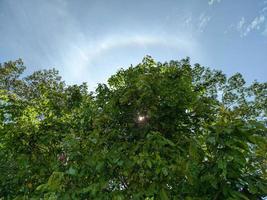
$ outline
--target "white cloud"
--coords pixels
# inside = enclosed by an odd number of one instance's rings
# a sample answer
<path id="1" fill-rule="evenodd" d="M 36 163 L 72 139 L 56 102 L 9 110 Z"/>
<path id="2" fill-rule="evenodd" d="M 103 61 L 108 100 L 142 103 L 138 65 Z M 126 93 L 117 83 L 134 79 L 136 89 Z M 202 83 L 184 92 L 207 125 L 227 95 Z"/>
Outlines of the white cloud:
<path id="1" fill-rule="evenodd" d="M 260 11 L 263 13 L 267 11 L 267 6 L 266 7 L 262 7 L 264 8 Z"/>
<path id="2" fill-rule="evenodd" d="M 185 23 L 186 25 L 190 25 L 192 21 L 192 16 L 190 16 L 185 19 Z"/>
<path id="3" fill-rule="evenodd" d="M 262 15 L 255 17 L 246 27 L 245 24 L 245 19 L 243 16 L 241 19 L 238 23 L 236 29 L 237 27 L 237 29 L 240 33 L 241 37 L 247 36 L 250 32 L 257 30 L 260 30 L 266 19 L 264 15 Z"/>
<path id="4" fill-rule="evenodd" d="M 239 22 L 238 21 L 237 28 L 239 31 L 242 30 L 242 29 L 245 24 L 245 19 L 243 16 Z"/>
<path id="5" fill-rule="evenodd" d="M 222 0 L 209 0 L 208 4 L 211 5 L 215 4 L 213 3 L 218 3 Z"/>
<path id="6" fill-rule="evenodd" d="M 260 13 L 265 13 L 267 10 L 267 0 L 265 0 L 265 2 L 264 0 L 262 4 L 261 2 L 262 8 L 262 10 L 261 8 Z"/>
<path id="7" fill-rule="evenodd" d="M 265 21 L 265 16 L 261 15 L 261 16 L 255 18 L 252 22 L 250 26 L 252 30 L 255 29 L 259 29 L 261 24 Z"/>
<path id="8" fill-rule="evenodd" d="M 208 24 L 211 18 L 209 17 L 211 16 L 208 16 L 204 13 L 202 13 L 199 18 L 199 22 L 198 27 L 200 32 L 203 32 L 206 27 Z"/>

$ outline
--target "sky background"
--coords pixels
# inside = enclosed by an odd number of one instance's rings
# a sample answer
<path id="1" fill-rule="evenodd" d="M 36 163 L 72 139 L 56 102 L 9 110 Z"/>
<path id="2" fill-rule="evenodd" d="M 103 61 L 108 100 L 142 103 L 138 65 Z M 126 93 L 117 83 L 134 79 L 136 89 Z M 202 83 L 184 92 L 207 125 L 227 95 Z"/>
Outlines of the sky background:
<path id="1" fill-rule="evenodd" d="M 188 55 L 191 59 L 192 64 L 197 63 L 208 67 L 223 70 L 228 76 L 240 71 L 249 83 L 256 79 L 261 82 L 267 80 L 267 0 L 0 0 L 0 63 L 10 60 L 22 58 L 27 68 L 26 73 L 29 74 L 37 70 L 50 68 L 54 67 L 59 70 L 64 80 L 69 84 L 79 84 L 87 81 L 90 89 L 94 89 L 97 83 L 106 81 L 108 77 L 121 68 L 125 68 L 140 62 L 145 55 L 150 55 L 158 61 L 180 60 Z"/>

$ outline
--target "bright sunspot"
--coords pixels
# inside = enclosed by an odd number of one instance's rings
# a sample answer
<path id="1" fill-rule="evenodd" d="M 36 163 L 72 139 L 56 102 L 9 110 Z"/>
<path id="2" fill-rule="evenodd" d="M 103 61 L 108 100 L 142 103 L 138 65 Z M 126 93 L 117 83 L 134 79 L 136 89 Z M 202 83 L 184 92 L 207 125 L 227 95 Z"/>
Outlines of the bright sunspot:
<path id="1" fill-rule="evenodd" d="M 139 122 L 143 122 L 145 120 L 145 116 L 138 116 L 138 120 Z"/>

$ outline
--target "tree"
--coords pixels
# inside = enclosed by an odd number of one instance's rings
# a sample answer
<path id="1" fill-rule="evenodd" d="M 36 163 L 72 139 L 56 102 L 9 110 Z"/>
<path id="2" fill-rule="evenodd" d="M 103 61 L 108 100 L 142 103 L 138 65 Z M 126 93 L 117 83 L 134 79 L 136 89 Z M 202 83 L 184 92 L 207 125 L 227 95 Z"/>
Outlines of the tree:
<path id="1" fill-rule="evenodd" d="M 40 71 L 25 78 L 19 78 L 24 69 L 22 61 L 5 63 L 0 67 L 0 71 L 9 71 L 1 77 L 1 116 L 0 165 L 6 173 L 0 176 L 0 196 L 8 198 L 82 199 L 258 199 L 267 194 L 266 153 L 266 126 L 267 84 L 255 82 L 247 87 L 240 73 L 227 78 L 222 72 L 203 67 L 198 64 L 191 66 L 188 58 L 167 63 L 156 63 L 149 55 L 137 66 L 119 70 L 116 74 L 110 77 L 107 84 L 99 84 L 95 92 L 88 93 L 87 84 L 67 86 L 61 81 L 56 70 Z"/>

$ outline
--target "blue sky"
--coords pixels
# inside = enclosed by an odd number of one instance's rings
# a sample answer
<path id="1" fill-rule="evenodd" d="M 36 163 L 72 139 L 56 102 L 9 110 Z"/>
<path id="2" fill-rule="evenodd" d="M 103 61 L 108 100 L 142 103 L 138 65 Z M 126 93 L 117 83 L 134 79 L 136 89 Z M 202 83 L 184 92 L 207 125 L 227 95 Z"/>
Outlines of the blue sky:
<path id="1" fill-rule="evenodd" d="M 126 68 L 131 64 L 137 64 L 146 55 L 150 55 L 158 61 L 179 60 L 187 56 L 191 58 L 192 63 L 196 63 L 213 68 L 222 70 L 229 75 L 240 71 L 249 83 L 255 80 L 266 81 L 267 73 L 267 0 L 123 0 L 14 0 L 0 0 L 0 62 L 22 58 L 28 68 L 26 72 L 30 73 L 36 70 L 54 67 L 59 70 L 65 81 L 69 84 L 87 82 L 92 90 L 98 82 L 105 82 L 109 76 L 122 67 Z"/>

